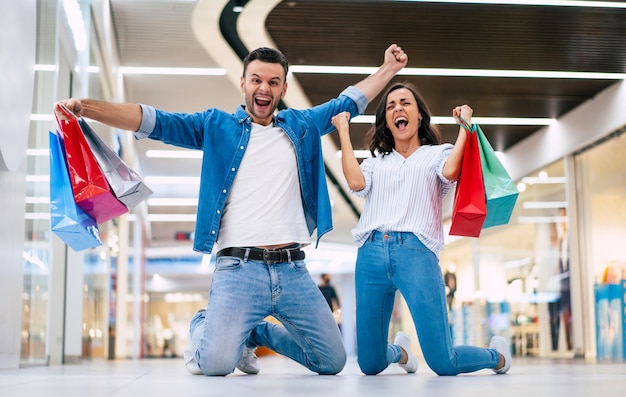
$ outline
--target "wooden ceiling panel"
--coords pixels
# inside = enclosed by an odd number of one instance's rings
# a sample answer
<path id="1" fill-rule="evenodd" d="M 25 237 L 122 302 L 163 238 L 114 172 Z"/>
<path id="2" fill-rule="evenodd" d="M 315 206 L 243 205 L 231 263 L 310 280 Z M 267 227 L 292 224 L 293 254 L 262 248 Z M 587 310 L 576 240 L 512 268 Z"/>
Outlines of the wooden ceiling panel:
<path id="1" fill-rule="evenodd" d="M 597 72 L 626 73 L 626 9 L 566 7 L 459 4 L 419 2 L 331 0 L 282 1 L 267 17 L 266 26 L 276 45 L 287 57 L 292 65 L 378 66 L 382 62 L 384 49 L 391 43 L 399 43 L 409 56 L 409 68 L 433 68 Z M 558 118 L 611 85 L 616 80 L 454 77 L 400 76 L 393 81 L 408 81 L 417 86 L 434 116 L 450 116 L 452 107 L 467 102 L 474 108 L 475 116 L 491 117 Z M 318 104 L 335 96 L 344 88 L 361 80 L 364 76 L 346 75 L 295 74 L 312 104 Z M 538 130 L 541 126 L 489 126 L 486 131 L 497 150 L 505 150 Z M 456 126 L 441 126 L 445 142 L 456 137 Z M 356 142 L 364 141 L 360 126 L 353 130 Z M 365 112 L 374 115 L 377 98 Z"/>
<path id="2" fill-rule="evenodd" d="M 460 4 L 384 1 L 341 1 L 300 0 L 281 2 L 270 14 L 266 22 L 267 28 L 277 45 L 294 64 L 362 65 L 377 66 L 382 59 L 382 52 L 387 45 L 393 42 L 400 44 L 410 56 L 409 67 L 515 69 L 536 70 L 595 71 L 623 73 L 626 69 L 626 9 L 563 7 Z"/>

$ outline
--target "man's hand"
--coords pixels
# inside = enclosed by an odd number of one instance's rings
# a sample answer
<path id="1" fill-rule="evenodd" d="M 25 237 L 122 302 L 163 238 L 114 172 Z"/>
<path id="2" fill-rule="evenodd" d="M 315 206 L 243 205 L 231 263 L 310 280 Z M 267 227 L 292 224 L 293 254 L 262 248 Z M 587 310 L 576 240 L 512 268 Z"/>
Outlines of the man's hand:
<path id="1" fill-rule="evenodd" d="M 383 63 L 378 69 L 378 70 L 355 85 L 359 89 L 363 92 L 368 101 L 371 102 L 383 89 L 399 71 L 407 65 L 408 61 L 408 55 L 396 44 L 392 44 L 385 50 Z"/>
<path id="2" fill-rule="evenodd" d="M 56 114 L 60 120 L 67 120 L 68 117 L 63 110 L 59 109 L 59 107 L 64 107 L 70 112 L 77 117 L 81 117 L 83 108 L 80 99 L 71 98 L 71 99 L 62 100 L 57 102 L 54 107 Z"/>
<path id="3" fill-rule="evenodd" d="M 384 64 L 390 66 L 394 73 L 398 72 L 408 64 L 408 55 L 403 51 L 401 47 L 396 44 L 392 44 L 386 49 L 384 57 Z"/>

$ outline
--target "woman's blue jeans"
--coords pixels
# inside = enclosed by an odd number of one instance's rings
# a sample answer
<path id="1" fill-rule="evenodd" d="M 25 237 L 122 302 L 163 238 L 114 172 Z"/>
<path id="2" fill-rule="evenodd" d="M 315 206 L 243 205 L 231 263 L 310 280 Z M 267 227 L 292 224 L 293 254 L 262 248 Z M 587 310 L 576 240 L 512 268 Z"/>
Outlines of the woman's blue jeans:
<path id="1" fill-rule="evenodd" d="M 296 261 L 288 263 L 266 264 L 262 262 L 229 257 L 221 257 L 217 259 L 206 312 L 200 311 L 192 318 L 190 328 L 191 346 L 200 369 L 207 375 L 226 375 L 233 372 L 241 356 L 244 345 L 251 347 L 263 346 L 292 359 L 318 374 L 336 374 L 342 370 L 346 361 L 346 353 L 339 330 L 327 303 L 308 271 L 304 261 Z M 263 320 L 269 315 L 280 321 L 282 325 Z"/>
<path id="2" fill-rule="evenodd" d="M 387 368 L 390 363 L 399 362 L 401 351 L 398 346 L 388 344 L 388 334 L 396 290 L 400 291 L 408 307 L 415 325 L 421 349 L 427 364 L 437 375 L 455 375 L 498 366 L 499 356 L 496 350 L 470 346 L 453 346 L 448 321 L 444 283 L 437 256 L 422 244 L 418 237 L 408 232 L 379 232 L 375 231 L 358 251 L 355 274 L 357 343 L 358 364 L 365 375 L 375 375 Z"/>

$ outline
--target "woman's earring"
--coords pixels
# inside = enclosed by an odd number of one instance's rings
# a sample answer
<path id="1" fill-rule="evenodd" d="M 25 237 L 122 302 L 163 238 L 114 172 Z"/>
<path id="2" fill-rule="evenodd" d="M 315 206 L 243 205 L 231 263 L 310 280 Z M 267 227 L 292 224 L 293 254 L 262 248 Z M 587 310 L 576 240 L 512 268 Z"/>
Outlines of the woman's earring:
<path id="1" fill-rule="evenodd" d="M 418 121 L 418 128 L 422 127 L 421 126 L 422 121 L 421 117 Z"/>

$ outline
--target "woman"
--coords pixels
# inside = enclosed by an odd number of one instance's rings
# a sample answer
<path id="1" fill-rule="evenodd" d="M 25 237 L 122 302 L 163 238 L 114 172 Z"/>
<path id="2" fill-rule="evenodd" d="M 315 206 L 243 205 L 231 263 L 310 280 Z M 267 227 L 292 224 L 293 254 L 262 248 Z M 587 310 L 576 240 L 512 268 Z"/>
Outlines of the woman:
<path id="1" fill-rule="evenodd" d="M 430 114 L 426 105 L 413 86 L 406 84 L 395 84 L 384 94 L 376 112 L 376 123 L 369 135 L 369 146 L 372 156 L 359 164 L 354 155 L 349 133 L 349 115 L 345 112 L 331 119 L 339 133 L 342 152 L 342 167 L 351 193 L 366 199 L 363 212 L 353 233 L 356 242 L 359 247 L 355 272 L 356 286 L 357 351 L 360 370 L 367 375 L 376 375 L 396 362 L 409 373 L 417 372 L 417 361 L 411 352 L 410 338 L 403 332 L 396 334 L 394 344 L 387 344 L 389 325 L 396 289 L 402 294 L 411 313 L 425 360 L 430 368 L 439 375 L 455 375 L 489 368 L 500 374 L 507 372 L 511 366 L 511 357 L 507 341 L 498 335 L 492 338 L 489 349 L 471 346 L 453 346 L 447 316 L 445 288 L 437 254 L 443 248 L 442 205 L 443 198 L 460 176 L 466 133 L 461 127 L 455 144 L 441 144 L 439 132 L 430 124 Z M 471 124 L 472 110 L 468 105 L 453 108 L 453 116 L 457 121 L 461 118 Z"/>

